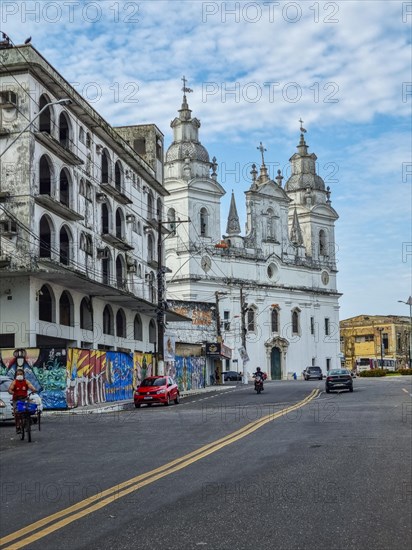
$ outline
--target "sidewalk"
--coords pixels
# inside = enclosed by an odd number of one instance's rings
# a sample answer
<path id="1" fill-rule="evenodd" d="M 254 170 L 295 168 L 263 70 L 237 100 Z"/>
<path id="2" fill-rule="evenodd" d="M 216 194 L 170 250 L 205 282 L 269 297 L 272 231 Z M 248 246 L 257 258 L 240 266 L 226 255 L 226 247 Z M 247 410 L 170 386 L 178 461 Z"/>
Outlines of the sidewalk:
<path id="1" fill-rule="evenodd" d="M 77 407 L 73 409 L 57 410 L 45 410 L 42 414 L 46 416 L 51 415 L 65 415 L 88 414 L 96 414 L 114 412 L 134 408 L 134 403 L 132 399 L 113 402 L 107 402 Z M 237 386 L 228 384 L 226 385 L 208 386 L 204 388 L 193 390 L 184 391 L 180 393 L 181 400 L 189 396 L 231 389 L 235 388 Z"/>

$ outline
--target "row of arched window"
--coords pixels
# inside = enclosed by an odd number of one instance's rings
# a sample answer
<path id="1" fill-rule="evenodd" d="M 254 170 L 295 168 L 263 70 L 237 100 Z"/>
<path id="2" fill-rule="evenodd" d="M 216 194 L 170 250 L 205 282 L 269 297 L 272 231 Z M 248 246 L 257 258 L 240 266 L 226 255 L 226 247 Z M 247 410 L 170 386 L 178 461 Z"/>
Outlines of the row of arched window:
<path id="1" fill-rule="evenodd" d="M 257 328 L 257 321 L 258 313 L 255 307 L 250 307 L 246 310 L 245 323 L 247 332 L 255 332 Z M 280 308 L 275 307 L 270 310 L 270 316 L 271 332 L 275 333 L 279 332 L 280 320 Z M 291 316 L 292 334 L 296 334 L 296 335 L 300 333 L 300 308 L 294 308 L 291 312 Z"/>
<path id="2" fill-rule="evenodd" d="M 75 322 L 75 314 L 73 298 L 69 292 L 65 290 L 60 294 L 58 305 L 58 318 L 56 321 L 56 299 L 53 291 L 49 285 L 43 285 L 38 293 L 39 307 L 39 320 L 54 323 L 56 322 L 65 326 L 74 326 Z M 127 324 L 126 315 L 122 308 L 118 308 L 115 315 L 112 306 L 106 305 L 103 311 L 101 322 L 102 333 L 108 335 L 139 341 L 143 341 L 143 327 L 142 320 L 139 314 L 135 314 L 132 324 Z M 92 305 L 90 300 L 86 297 L 81 300 L 79 314 L 80 328 L 85 330 L 92 331 L 96 328 Z M 151 319 L 148 326 L 150 343 L 156 343 L 156 325 L 155 320 Z"/>
<path id="3" fill-rule="evenodd" d="M 63 110 L 60 113 L 56 122 L 55 110 L 53 105 L 49 105 L 45 108 L 47 104 L 51 103 L 50 97 L 45 94 L 41 94 L 39 101 L 39 110 L 45 109 L 41 113 L 39 119 L 39 128 L 40 132 L 45 132 L 57 139 L 62 146 L 67 149 L 73 150 L 76 146 L 73 126 L 69 114 Z M 101 154 L 100 165 L 100 174 L 99 179 L 102 184 L 108 183 L 110 184 L 114 183 L 114 187 L 120 192 L 124 193 L 124 168 L 122 162 L 118 160 L 114 162 L 111 157 L 109 150 L 98 146 L 98 150 Z M 79 141 L 85 145 L 90 150 L 92 142 L 91 134 L 81 126 L 79 128 Z M 91 173 L 91 156 L 89 153 L 87 157 L 86 168 L 87 173 Z"/>
<path id="4" fill-rule="evenodd" d="M 87 264 L 87 257 L 94 258 L 92 235 L 84 231 L 80 234 L 79 243 L 79 249 L 86 255 L 76 262 L 74 258 L 74 245 L 72 231 L 67 224 L 62 225 L 58 233 L 58 247 L 56 247 L 56 233 L 52 219 L 46 213 L 40 218 L 39 229 L 39 258 L 57 259 L 62 264 L 67 266 L 71 265 L 78 268 L 87 268 L 88 274 L 93 278 L 97 278 L 97 271 L 89 271 L 94 267 Z M 100 270 L 101 281 L 105 284 L 115 284 L 119 288 L 126 289 L 127 283 L 127 275 L 129 271 L 142 280 L 143 274 L 142 264 L 135 262 L 128 266 L 127 256 L 120 252 L 114 257 L 110 249 L 106 247 L 98 250 L 97 259 L 101 261 Z M 151 302 L 156 299 L 155 276 L 152 270 L 144 275 L 149 285 Z M 153 260 L 155 246 L 153 236 L 149 233 L 147 237 L 148 251 L 148 260 Z"/>

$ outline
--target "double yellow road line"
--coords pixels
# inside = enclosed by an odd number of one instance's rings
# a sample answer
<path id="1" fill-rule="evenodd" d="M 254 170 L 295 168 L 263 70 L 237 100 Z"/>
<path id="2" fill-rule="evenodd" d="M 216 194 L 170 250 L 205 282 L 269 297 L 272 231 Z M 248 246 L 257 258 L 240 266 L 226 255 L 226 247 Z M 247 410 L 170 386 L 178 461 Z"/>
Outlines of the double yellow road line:
<path id="1" fill-rule="evenodd" d="M 306 405 L 318 395 L 319 390 L 314 389 L 305 399 L 276 413 L 271 413 L 257 420 L 226 436 L 153 470 L 137 476 L 81 501 L 69 507 L 27 526 L 0 539 L 0 545 L 3 550 L 16 550 L 24 547 L 56 531 L 77 520 L 111 504 L 115 501 L 160 479 L 180 470 L 201 459 L 245 437 L 270 422 Z"/>

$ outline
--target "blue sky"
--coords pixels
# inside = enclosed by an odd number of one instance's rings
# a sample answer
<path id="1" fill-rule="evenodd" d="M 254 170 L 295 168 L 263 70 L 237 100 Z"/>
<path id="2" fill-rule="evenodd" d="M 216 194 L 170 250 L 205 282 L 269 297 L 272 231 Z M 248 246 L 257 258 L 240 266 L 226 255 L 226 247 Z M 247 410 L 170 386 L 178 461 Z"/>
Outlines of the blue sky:
<path id="1" fill-rule="evenodd" d="M 181 78 L 184 74 L 192 91 L 188 99 L 194 115 L 201 120 L 200 136 L 211 157 L 217 156 L 219 178 L 227 192 L 222 203 L 222 234 L 225 230 L 231 190 L 235 192 L 242 228 L 245 222 L 244 193 L 249 186 L 250 163 L 260 163 L 257 148 L 261 140 L 267 150 L 265 158 L 273 176 L 279 167 L 287 178 L 288 162 L 299 140 L 299 117 L 303 118 L 309 150 L 318 156 L 318 172 L 331 188 L 332 205 L 340 215 L 336 228 L 339 291 L 342 292 L 340 319 L 360 314 L 409 314 L 409 308 L 397 300 L 408 300 L 411 290 L 412 230 L 411 104 L 412 100 L 411 42 L 412 4 L 408 2 L 370 0 L 330 2 L 256 2 L 148 1 L 144 2 L 102 1 L 27 1 L 3 0 L 0 6 L 0 27 L 18 45 L 31 35 L 33 46 L 113 125 L 156 123 L 165 135 L 167 145 L 171 140 L 170 123 L 181 103 Z"/>

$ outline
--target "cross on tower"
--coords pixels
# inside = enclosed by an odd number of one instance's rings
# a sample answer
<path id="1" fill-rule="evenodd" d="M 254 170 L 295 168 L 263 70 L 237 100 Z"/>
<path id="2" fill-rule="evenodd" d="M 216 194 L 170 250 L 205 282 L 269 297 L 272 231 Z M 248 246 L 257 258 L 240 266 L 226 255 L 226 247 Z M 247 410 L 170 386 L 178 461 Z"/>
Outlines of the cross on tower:
<path id="1" fill-rule="evenodd" d="M 303 126 L 303 122 L 304 122 L 301 118 L 299 119 L 300 125 L 300 130 L 302 133 L 306 133 L 307 132 L 305 128 Z"/>
<path id="2" fill-rule="evenodd" d="M 181 79 L 183 82 L 183 86 L 182 90 L 184 94 L 188 93 L 192 93 L 194 91 L 190 88 L 186 87 L 187 80 L 184 75 Z"/>
<path id="3" fill-rule="evenodd" d="M 268 150 L 264 148 L 262 142 L 260 142 L 260 145 L 256 148 L 259 150 L 260 150 L 262 158 L 262 163 L 263 167 L 265 165 L 264 160 L 264 152 Z"/>

